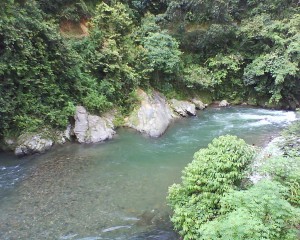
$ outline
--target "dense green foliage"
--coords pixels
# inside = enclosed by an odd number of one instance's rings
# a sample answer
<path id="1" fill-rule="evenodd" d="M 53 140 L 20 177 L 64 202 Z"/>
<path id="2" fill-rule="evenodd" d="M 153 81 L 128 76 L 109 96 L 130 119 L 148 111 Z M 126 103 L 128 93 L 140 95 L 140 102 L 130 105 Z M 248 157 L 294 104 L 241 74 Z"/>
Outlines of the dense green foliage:
<path id="1" fill-rule="evenodd" d="M 97 5 L 94 17 L 90 24 L 91 28 L 90 35 L 85 38 L 71 42 L 72 46 L 78 53 L 82 57 L 81 62 L 83 62 L 85 69 L 93 78 L 97 79 L 97 85 L 92 93 L 84 101 L 84 105 L 88 107 L 98 102 L 96 109 L 100 111 L 104 109 L 108 101 L 121 103 L 125 96 L 128 96 L 130 93 L 139 82 L 139 76 L 133 67 L 133 63 L 136 57 L 136 48 L 132 42 L 131 33 L 133 29 L 131 18 L 126 7 L 122 4 L 116 4 L 113 8 L 104 3 Z M 99 94 L 103 96 L 99 99 Z M 123 94 L 119 93 L 123 90 Z"/>
<path id="2" fill-rule="evenodd" d="M 300 144 L 299 140 L 300 132 L 300 121 L 296 121 L 286 129 L 283 131 L 282 136 L 284 140 L 279 145 L 283 153 L 283 155 L 279 157 L 273 157 L 266 160 L 263 164 L 260 169 L 260 174 L 270 176 L 271 178 L 287 188 L 288 190 L 288 194 L 287 198 L 290 203 L 297 207 L 300 207 Z"/>
<path id="3" fill-rule="evenodd" d="M 209 239 L 213 240 L 220 239 L 245 240 L 257 240 L 261 239 L 270 240 L 293 240 L 297 238 L 297 224 L 299 224 L 299 211 L 295 208 L 285 199 L 288 194 L 285 188 L 281 185 L 275 182 L 269 180 L 265 180 L 258 183 L 247 190 L 239 191 L 231 191 L 222 198 L 221 203 L 221 216 L 201 226 L 201 237 L 196 239 Z"/>
<path id="4" fill-rule="evenodd" d="M 156 82 L 163 81 L 164 76 L 177 72 L 180 64 L 180 53 L 177 42 L 166 31 L 162 31 L 155 21 L 154 16 L 149 16 L 150 21 L 145 20 L 140 26 L 136 25 L 133 10 L 126 5 L 119 2 L 109 5 L 100 1 L 42 1 L 27 0 L 21 3 L 11 1 L 4 5 L 5 9 L 1 14 L 0 35 L 0 85 L 1 89 L 0 122 L 0 135 L 4 136 L 22 131 L 32 131 L 44 127 L 66 127 L 69 119 L 74 113 L 74 105 L 83 104 L 90 111 L 99 113 L 106 110 L 114 105 L 124 110 L 128 110 L 135 100 L 133 92 L 139 85 L 150 86 L 152 82 L 148 80 L 155 78 Z M 88 17 L 87 11 L 94 16 L 89 22 L 89 35 L 81 38 L 66 39 L 62 38 L 58 31 L 58 25 L 55 20 L 60 19 L 77 22 Z M 89 7 L 96 3 L 100 3 L 91 12 Z M 153 26 L 153 31 L 144 30 Z"/>
<path id="5" fill-rule="evenodd" d="M 0 121 L 1 130 L 14 128 L 21 129 L 34 128 L 47 123 L 57 126 L 65 126 L 68 122 L 68 116 L 72 114 L 74 110 L 73 101 L 81 92 L 76 83 L 79 79 L 77 78 L 79 69 L 76 57 L 73 53 L 64 43 L 62 39 L 50 22 L 43 21 L 43 14 L 39 10 L 34 3 L 30 2 L 21 8 L 16 5 L 10 6 L 10 9 L 6 8 L 6 14 L 0 18 L 0 88 L 1 93 L 0 104 L 0 112 L 1 116 Z"/>
<path id="6" fill-rule="evenodd" d="M 90 111 L 98 114 L 113 107 L 126 113 L 137 100 L 134 93 L 137 87 L 158 89 L 171 96 L 182 93 L 208 92 L 212 99 L 226 98 L 238 102 L 246 101 L 256 104 L 267 105 L 274 104 L 281 107 L 294 109 L 300 105 L 300 13 L 298 0 L 191 0 L 157 0 L 153 1 L 113 0 L 3 0 L 0 11 L 0 140 L 6 136 L 48 128 L 65 128 L 74 114 L 75 106 L 81 104 Z M 300 193 L 299 162 L 299 125 L 296 124 L 287 134 L 286 143 L 282 148 L 285 153 L 283 157 L 270 159 L 262 166 L 261 173 L 271 177 L 273 181 L 264 181 L 247 189 L 242 189 L 245 172 L 254 153 L 252 147 L 233 136 L 225 136 L 214 140 L 208 147 L 197 152 L 192 163 L 185 169 L 182 184 L 172 185 L 168 199 L 174 211 L 172 219 L 175 227 L 185 239 L 295 239 L 294 227 L 299 223 L 299 197 Z M 61 33 L 64 26 L 81 28 L 81 24 L 86 24 L 89 33 L 71 36 Z"/>
<path id="7" fill-rule="evenodd" d="M 171 219 L 176 230 L 186 239 L 220 240 L 224 239 L 239 240 L 243 239 L 254 240 L 262 239 L 275 240 L 287 239 L 292 240 L 297 238 L 297 227 L 300 221 L 299 199 L 300 195 L 299 187 L 300 175 L 299 159 L 282 158 L 268 159 L 260 169 L 260 173 L 268 176 L 272 180 L 264 180 L 245 189 L 246 185 L 241 184 L 246 176 L 245 170 L 248 166 L 253 156 L 253 149 L 243 141 L 231 136 L 224 136 L 214 140 L 208 147 L 195 153 L 193 162 L 189 164 L 183 172 L 182 183 L 171 186 L 169 190 L 168 201 L 174 212 Z"/>
<path id="8" fill-rule="evenodd" d="M 136 41 L 140 47 L 140 60 L 144 63 L 140 68 L 144 74 L 145 72 L 144 78 L 149 79 L 149 77 L 152 81 L 147 83 L 153 86 L 158 85 L 161 83 L 163 84 L 168 81 L 168 77 L 176 76 L 180 72 L 181 66 L 181 61 L 180 57 L 181 53 L 179 50 L 179 45 L 177 41 L 164 30 L 161 30 L 160 26 L 156 22 L 155 16 L 147 14 L 142 21 L 137 33 L 136 37 Z"/>
<path id="9" fill-rule="evenodd" d="M 227 0 L 217 1 L 157 0 L 153 1 L 113 0 L 104 1 L 98 0 L 5 0 L 0 11 L 1 16 L 0 21 L 0 135 L 30 131 L 43 127 L 65 127 L 73 113 L 75 105 L 82 104 L 90 111 L 98 113 L 116 106 L 126 113 L 135 102 L 134 90 L 138 87 L 159 89 L 168 96 L 196 94 L 205 91 L 210 93 L 210 98 L 218 100 L 224 98 L 237 102 L 248 101 L 255 104 L 271 104 L 283 107 L 296 108 L 299 104 L 300 89 L 299 78 L 300 46 L 299 37 L 300 27 L 299 6 L 296 0 L 257 1 Z M 88 33 L 75 35 L 81 28 L 81 24 L 88 26 Z M 75 31 L 69 35 L 63 32 L 65 28 Z"/>
<path id="10" fill-rule="evenodd" d="M 299 84 L 300 40 L 299 30 L 300 32 L 300 14 L 294 14 L 281 20 L 273 20 L 270 15 L 260 15 L 250 20 L 244 22 L 244 25 L 240 32 L 241 36 L 245 37 L 244 46 L 251 46 L 252 49 L 245 47 L 249 54 L 255 48 L 261 48 L 263 52 L 254 53 L 253 61 L 248 64 L 244 71 L 244 80 L 247 85 L 255 86 L 255 89 L 261 94 L 271 94 L 271 99 L 278 102 L 283 96 L 288 99 L 294 97 L 293 94 L 299 92 Z"/>
<path id="11" fill-rule="evenodd" d="M 270 176 L 271 178 L 287 188 L 288 189 L 288 193 L 287 197 L 289 201 L 296 206 L 300 207 L 300 164 L 299 153 L 298 158 L 282 157 L 277 157 L 269 159 L 263 164 L 260 170 L 261 174 Z"/>
<path id="12" fill-rule="evenodd" d="M 246 169 L 254 154 L 254 149 L 243 141 L 234 136 L 223 136 L 213 140 L 206 149 L 202 149 L 195 153 L 193 161 L 186 168 L 183 173 L 182 184 L 176 184 L 170 187 L 168 199 L 170 204 L 174 211 L 174 214 L 171 219 L 176 230 L 186 239 L 198 239 L 202 234 L 200 230 L 202 225 L 220 214 L 220 201 L 223 195 L 231 190 L 241 187 L 241 181 L 245 176 L 244 170 Z"/>
<path id="13" fill-rule="evenodd" d="M 215 98 L 226 97 L 234 100 L 238 98 L 249 99 L 253 96 L 257 99 L 264 99 L 273 104 L 283 103 L 294 108 L 299 104 L 299 78 L 300 74 L 299 67 L 299 33 L 300 29 L 299 22 L 299 7 L 297 1 L 287 1 L 283 0 L 271 1 L 241 1 L 237 0 L 205 1 L 168 0 L 168 9 L 165 14 L 167 19 L 171 20 L 170 27 L 176 26 L 174 20 L 178 25 L 175 34 L 181 42 L 181 47 L 185 50 L 185 54 L 191 54 L 195 60 L 186 62 L 186 75 L 184 79 L 187 86 L 202 87 L 209 87 L 215 89 Z"/>

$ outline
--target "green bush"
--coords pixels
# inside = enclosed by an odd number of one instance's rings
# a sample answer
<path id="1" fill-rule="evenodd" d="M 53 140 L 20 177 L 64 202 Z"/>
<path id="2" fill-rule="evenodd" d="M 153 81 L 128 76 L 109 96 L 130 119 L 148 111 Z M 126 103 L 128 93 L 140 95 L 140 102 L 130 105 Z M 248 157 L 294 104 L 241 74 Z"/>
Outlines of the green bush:
<path id="1" fill-rule="evenodd" d="M 300 159 L 298 155 L 298 158 L 279 157 L 267 159 L 260 169 L 260 173 L 266 175 L 270 176 L 273 180 L 278 182 L 287 188 L 289 192 L 287 196 L 287 200 L 295 206 L 300 207 Z"/>
<path id="2" fill-rule="evenodd" d="M 141 26 L 137 30 L 135 37 L 136 43 L 139 44 L 139 48 L 138 59 L 140 63 L 136 63 L 142 76 L 147 79 L 151 79 L 149 84 L 156 87 L 160 87 L 169 81 L 170 77 L 174 79 L 181 69 L 181 52 L 179 49 L 179 45 L 178 41 L 174 38 L 165 30 L 161 30 L 161 27 L 156 23 L 157 18 L 151 14 L 147 14 L 142 21 Z M 170 82 L 170 84 L 174 84 L 174 82 Z"/>
<path id="3" fill-rule="evenodd" d="M 183 173 L 182 184 L 175 184 L 169 188 L 168 201 L 174 213 L 171 219 L 176 230 L 186 239 L 199 239 L 201 235 L 201 227 L 204 223 L 213 219 L 220 215 L 220 201 L 224 194 L 231 190 L 241 188 L 242 179 L 245 177 L 245 171 L 254 155 L 254 151 L 253 147 L 247 144 L 243 140 L 233 136 L 227 135 L 214 139 L 207 149 L 202 149 L 195 153 L 193 161 L 186 168 Z"/>
<path id="4" fill-rule="evenodd" d="M 267 159 L 260 169 L 259 173 L 267 177 L 267 180 L 263 180 L 247 188 L 245 184 L 246 170 L 254 154 L 253 148 L 234 136 L 223 136 L 215 140 L 206 148 L 195 153 L 193 162 L 188 165 L 183 173 L 182 184 L 175 184 L 169 188 L 168 201 L 174 212 L 171 219 L 175 228 L 182 236 L 184 240 L 292 240 L 297 239 L 298 229 L 300 218 L 299 200 L 300 194 L 300 171 L 299 158 L 294 159 L 285 157 Z"/>
<path id="5" fill-rule="evenodd" d="M 73 103 L 80 97 L 80 91 L 76 82 L 81 81 L 80 70 L 76 54 L 66 45 L 56 30 L 56 25 L 44 19 L 44 14 L 38 9 L 37 4 L 33 1 L 29 0 L 23 5 L 13 4 L 7 5 L 5 13 L 1 15 L 0 22 L 0 122 L 0 136 L 6 131 L 13 129 L 16 131 L 29 130 L 49 125 L 56 127 L 66 127 L 71 112 L 67 110 L 70 102 Z"/>
<path id="6" fill-rule="evenodd" d="M 202 225 L 200 230 L 201 236 L 197 239 L 208 240 L 219 240 L 223 239 L 238 240 L 292 240 L 297 239 L 297 224 L 299 224 L 300 219 L 299 210 L 291 206 L 286 199 L 287 193 L 287 189 L 281 185 L 275 182 L 269 180 L 265 180 L 258 183 L 249 189 L 241 191 L 232 191 L 221 199 L 221 216 L 213 220 Z"/>

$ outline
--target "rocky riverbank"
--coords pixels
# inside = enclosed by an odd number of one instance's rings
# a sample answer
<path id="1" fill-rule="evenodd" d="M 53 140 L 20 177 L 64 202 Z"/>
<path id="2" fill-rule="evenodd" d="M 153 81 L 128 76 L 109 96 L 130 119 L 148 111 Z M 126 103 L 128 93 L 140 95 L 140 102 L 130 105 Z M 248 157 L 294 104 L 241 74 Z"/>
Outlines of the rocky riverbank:
<path id="1" fill-rule="evenodd" d="M 8 138 L 4 139 L 4 143 L 1 149 L 14 151 L 15 155 L 22 156 L 45 152 L 50 149 L 54 144 L 63 144 L 68 141 L 88 144 L 102 142 L 106 140 L 111 139 L 116 132 L 116 128 L 114 124 L 115 119 L 118 114 L 117 111 L 113 110 L 100 116 L 91 114 L 86 110 L 84 106 L 77 106 L 74 117 L 71 122 L 67 127 L 65 131 L 55 131 L 47 129 L 43 129 L 39 132 L 35 133 L 25 133 L 18 137 L 14 138 Z M 137 89 L 136 93 L 140 103 L 124 120 L 123 127 L 127 127 L 132 128 L 150 137 L 158 137 L 162 135 L 173 121 L 182 117 L 195 116 L 198 110 L 203 110 L 209 105 L 203 102 L 200 98 L 193 98 L 184 101 L 175 99 L 168 100 L 164 95 L 157 91 L 147 93 L 141 89 Z M 221 107 L 225 107 L 229 105 L 228 101 L 224 100 L 217 104 Z"/>
<path id="2" fill-rule="evenodd" d="M 55 145 L 60 145 L 66 142 L 76 142 L 82 144 L 99 143 L 113 138 L 116 132 L 115 120 L 120 118 L 120 113 L 116 110 L 112 110 L 99 116 L 88 112 L 84 106 L 77 106 L 74 117 L 64 131 L 55 131 L 47 129 L 43 129 L 39 132 L 33 133 L 25 133 L 18 137 L 14 138 L 5 138 L 4 143 L 0 148 L 6 151 L 14 151 L 17 156 L 22 156 L 45 152 Z M 154 90 L 147 92 L 141 89 L 137 89 L 136 93 L 139 103 L 129 115 L 119 122 L 122 122 L 121 127 L 128 127 L 134 129 L 147 136 L 156 138 L 162 135 L 167 129 L 171 123 L 180 118 L 194 116 L 197 114 L 197 110 L 203 110 L 210 104 L 215 107 L 227 107 L 231 104 L 226 100 L 218 101 L 211 103 L 207 103 L 202 101 L 201 97 L 194 97 L 186 100 L 168 99 L 161 93 Z M 241 105 L 248 105 L 246 102 Z"/>

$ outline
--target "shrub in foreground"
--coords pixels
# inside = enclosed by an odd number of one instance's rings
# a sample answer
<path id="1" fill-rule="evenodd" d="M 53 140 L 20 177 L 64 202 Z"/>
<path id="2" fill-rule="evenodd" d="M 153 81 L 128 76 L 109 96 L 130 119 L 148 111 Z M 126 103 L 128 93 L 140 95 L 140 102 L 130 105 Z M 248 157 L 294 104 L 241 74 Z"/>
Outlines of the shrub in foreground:
<path id="1" fill-rule="evenodd" d="M 245 171 L 252 159 L 255 153 L 253 147 L 245 143 L 245 141 L 234 136 L 227 135 L 215 139 L 209 144 L 207 148 L 202 149 L 195 153 L 193 161 L 184 170 L 181 184 L 175 184 L 169 188 L 168 201 L 174 213 L 171 219 L 176 230 L 186 239 L 200 239 L 201 233 L 201 226 L 205 223 L 215 218 L 220 215 L 220 201 L 224 194 L 234 189 L 239 189 L 241 186 L 241 182 L 245 175 Z"/>

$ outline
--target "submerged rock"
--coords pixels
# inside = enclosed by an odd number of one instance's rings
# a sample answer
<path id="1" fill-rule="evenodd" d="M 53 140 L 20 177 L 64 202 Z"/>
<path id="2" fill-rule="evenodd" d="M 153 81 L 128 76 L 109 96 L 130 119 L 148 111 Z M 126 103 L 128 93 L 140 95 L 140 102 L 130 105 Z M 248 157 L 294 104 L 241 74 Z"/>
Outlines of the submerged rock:
<path id="1" fill-rule="evenodd" d="M 194 98 L 190 100 L 194 105 L 195 105 L 196 109 L 201 110 L 205 109 L 207 106 L 207 104 L 204 104 L 201 100 Z"/>
<path id="2" fill-rule="evenodd" d="M 219 107 L 226 107 L 230 105 L 228 101 L 227 100 L 223 100 L 219 103 Z"/>
<path id="3" fill-rule="evenodd" d="M 112 119 L 107 120 L 106 118 L 102 118 L 98 116 L 89 114 L 84 107 L 80 106 L 76 106 L 76 112 L 74 117 L 75 119 L 74 134 L 76 137 L 78 142 L 81 143 L 95 143 L 103 141 L 109 139 L 111 139 L 115 132 L 113 129 Z"/>
<path id="4" fill-rule="evenodd" d="M 158 92 L 154 91 L 151 96 L 147 95 L 143 90 L 139 89 L 137 92 L 138 96 L 141 100 L 141 104 L 139 108 L 135 109 L 126 120 L 125 126 L 131 127 L 131 128 L 135 129 L 140 132 L 145 133 L 151 137 L 158 137 L 164 133 L 168 127 L 171 121 L 175 116 L 167 103 L 166 99 Z"/>
<path id="5" fill-rule="evenodd" d="M 53 140 L 49 138 L 42 136 L 42 134 L 24 134 L 19 137 L 17 141 L 17 145 L 15 149 L 15 155 L 19 156 L 23 156 L 32 154 L 37 153 L 42 153 L 51 148 L 53 144 Z"/>
<path id="6" fill-rule="evenodd" d="M 175 99 L 171 99 L 170 102 L 171 106 L 174 110 L 177 113 L 184 117 L 188 116 L 189 115 L 195 116 L 196 114 L 196 109 L 195 104 L 185 101 L 180 101 Z"/>

